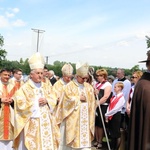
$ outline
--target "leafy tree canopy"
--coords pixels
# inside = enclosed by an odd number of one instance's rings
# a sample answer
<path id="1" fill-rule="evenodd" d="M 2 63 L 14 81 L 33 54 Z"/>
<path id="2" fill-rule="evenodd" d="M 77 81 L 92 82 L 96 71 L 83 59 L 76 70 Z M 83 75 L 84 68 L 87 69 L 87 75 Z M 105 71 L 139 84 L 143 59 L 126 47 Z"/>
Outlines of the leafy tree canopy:
<path id="1" fill-rule="evenodd" d="M 0 61 L 1 61 L 5 59 L 7 54 L 7 53 L 4 48 L 3 50 L 2 48 L 4 44 L 4 40 L 3 36 L 0 35 Z M 0 63 L 1 63 L 2 62 L 0 62 Z"/>
<path id="2" fill-rule="evenodd" d="M 150 37 L 148 36 L 144 36 L 146 37 L 147 47 L 148 48 L 150 48 Z"/>

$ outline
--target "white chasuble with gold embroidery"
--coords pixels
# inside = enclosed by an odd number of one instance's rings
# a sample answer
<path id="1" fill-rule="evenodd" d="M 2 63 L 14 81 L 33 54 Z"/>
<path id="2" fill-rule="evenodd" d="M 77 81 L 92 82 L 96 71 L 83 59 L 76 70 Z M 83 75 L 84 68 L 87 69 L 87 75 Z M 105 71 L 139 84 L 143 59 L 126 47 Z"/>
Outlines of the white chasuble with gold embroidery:
<path id="1" fill-rule="evenodd" d="M 66 85 L 65 91 L 63 99 L 63 107 L 62 112 L 63 120 L 65 120 L 66 125 L 66 129 L 65 133 L 66 137 L 66 146 L 67 146 L 73 149 L 82 149 L 91 147 L 91 143 L 94 137 L 94 132 L 95 112 L 95 107 L 96 109 L 94 93 L 92 86 L 91 87 L 88 83 L 84 83 L 84 85 L 80 85 L 74 80 L 72 81 Z M 81 101 L 80 100 L 80 96 L 83 91 L 86 98 L 86 100 L 85 102 Z"/>
<path id="2" fill-rule="evenodd" d="M 27 83 L 23 86 L 23 90 L 22 87 L 15 96 L 16 101 L 15 105 L 16 107 L 15 111 L 15 115 L 16 119 L 20 120 L 20 121 L 15 123 L 16 127 L 15 134 L 14 146 L 17 150 L 17 147 L 22 147 L 18 144 L 25 144 L 24 145 L 24 147 L 28 150 L 57 150 L 59 142 L 59 131 L 57 125 L 56 127 L 56 122 L 54 118 L 51 113 L 54 108 L 56 104 L 56 97 L 51 94 L 49 90 L 50 89 L 43 86 L 47 84 L 42 83 L 43 85 L 39 88 L 38 88 L 33 85 L 32 85 L 31 81 L 28 81 L 29 83 Z M 40 97 L 46 98 L 48 103 L 46 105 L 40 106 L 39 105 L 39 101 L 38 101 Z M 21 136 L 23 131 L 23 138 L 23 142 L 21 143 L 20 140 L 20 134 Z M 20 115 L 18 114 L 22 114 L 22 116 Z"/>

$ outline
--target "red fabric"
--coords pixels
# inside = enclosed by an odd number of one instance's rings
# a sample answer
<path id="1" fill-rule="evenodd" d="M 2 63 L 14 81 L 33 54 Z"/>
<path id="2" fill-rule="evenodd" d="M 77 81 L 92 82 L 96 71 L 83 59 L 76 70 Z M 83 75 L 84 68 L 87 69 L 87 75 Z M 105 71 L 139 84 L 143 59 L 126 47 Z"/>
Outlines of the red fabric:
<path id="1" fill-rule="evenodd" d="M 44 77 L 42 80 L 45 84 L 46 80 Z"/>
<path id="2" fill-rule="evenodd" d="M 4 139 L 8 139 L 9 133 L 9 113 L 10 115 L 9 104 L 8 103 L 4 103 L 4 130 L 3 135 Z M 7 97 L 8 96 L 7 85 L 4 85 L 3 88 L 3 97 Z"/>
<path id="3" fill-rule="evenodd" d="M 20 83 L 21 82 L 17 81 L 16 80 L 15 85 L 12 89 L 8 95 L 9 98 L 11 98 L 14 94 L 20 87 Z"/>
<path id="4" fill-rule="evenodd" d="M 117 96 L 114 100 L 114 95 L 110 100 L 109 109 L 108 107 L 109 111 L 113 109 L 116 105 L 119 100 L 123 95 L 122 93 L 118 98 Z M 113 116 L 109 116 L 108 119 L 111 120 Z"/>
<path id="5" fill-rule="evenodd" d="M 10 114 L 9 103 L 4 103 L 4 130 L 3 135 L 4 139 L 8 139 L 9 137 L 9 123 L 10 125 L 9 118 Z M 14 95 L 15 91 L 19 89 L 20 87 L 20 82 L 16 82 L 15 85 L 10 92 L 11 93 L 8 93 L 7 86 L 8 85 L 3 85 L 3 97 L 7 97 L 10 98 Z"/>
<path id="6" fill-rule="evenodd" d="M 96 86 L 95 84 L 96 88 L 96 89 L 100 90 L 103 85 L 106 81 L 101 82 L 103 83 L 98 83 L 100 82 L 96 83 Z"/>

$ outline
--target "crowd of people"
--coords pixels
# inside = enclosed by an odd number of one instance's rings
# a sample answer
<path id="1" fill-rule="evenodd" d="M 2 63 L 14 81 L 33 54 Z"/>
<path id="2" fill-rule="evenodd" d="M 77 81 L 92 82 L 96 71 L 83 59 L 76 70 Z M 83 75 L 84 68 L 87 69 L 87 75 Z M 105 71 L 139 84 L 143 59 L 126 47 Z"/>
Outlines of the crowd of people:
<path id="1" fill-rule="evenodd" d="M 49 70 L 45 65 L 44 58 L 41 54 L 37 52 L 30 57 L 28 62 L 31 70 L 29 76 L 23 81 L 22 75 L 23 73 L 21 69 L 14 69 L 12 77 L 10 71 L 6 68 L 2 68 L 0 72 L 0 150 L 91 150 L 92 146 L 96 149 L 104 149 L 104 139 L 106 139 L 107 147 L 108 150 L 146 150 L 150 149 L 150 134 L 149 103 L 149 97 L 150 90 L 149 86 L 150 78 L 150 51 L 147 52 L 148 57 L 145 61 L 148 71 L 144 73 L 140 71 L 133 72 L 130 80 L 125 77 L 124 69 L 118 69 L 115 77 L 108 74 L 106 69 L 101 69 L 95 70 L 86 63 L 77 62 L 75 70 L 76 74 L 73 74 L 74 70 L 71 64 L 67 63 L 62 67 L 62 77 L 58 77 L 55 75 L 53 70 Z M 126 138 L 122 138 L 121 133 L 123 132 Z"/>

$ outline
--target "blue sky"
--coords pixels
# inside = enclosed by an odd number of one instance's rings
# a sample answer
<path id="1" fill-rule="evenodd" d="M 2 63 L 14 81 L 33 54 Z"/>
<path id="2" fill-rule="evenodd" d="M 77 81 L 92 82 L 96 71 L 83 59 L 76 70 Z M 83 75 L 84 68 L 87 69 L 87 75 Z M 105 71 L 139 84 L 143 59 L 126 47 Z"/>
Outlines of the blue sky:
<path id="1" fill-rule="evenodd" d="M 0 0 L 0 34 L 4 37 L 5 43 L 4 47 L 8 53 L 7 59 L 12 60 L 20 60 L 20 58 L 26 59 L 27 58 L 37 51 L 37 33 L 30 29 L 38 29 L 46 31 L 39 34 L 39 46 L 38 50 L 45 58 L 48 57 L 48 61 L 51 65 L 56 60 L 75 63 L 79 61 L 87 62 L 92 65 L 112 67 L 131 68 L 136 65 L 140 65 L 140 68 L 145 68 L 145 64 L 139 64 L 138 61 L 146 59 L 147 48 L 145 35 L 150 36 L 150 22 L 149 18 L 150 10 L 149 8 L 150 4 L 150 0 L 17 0 L 13 1 L 7 0 Z"/>

